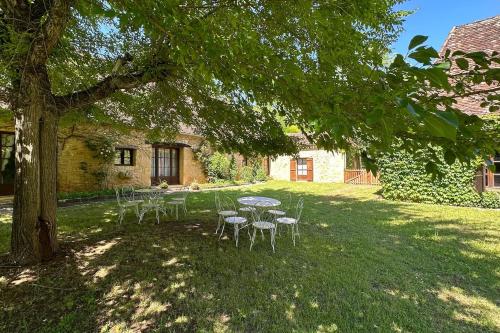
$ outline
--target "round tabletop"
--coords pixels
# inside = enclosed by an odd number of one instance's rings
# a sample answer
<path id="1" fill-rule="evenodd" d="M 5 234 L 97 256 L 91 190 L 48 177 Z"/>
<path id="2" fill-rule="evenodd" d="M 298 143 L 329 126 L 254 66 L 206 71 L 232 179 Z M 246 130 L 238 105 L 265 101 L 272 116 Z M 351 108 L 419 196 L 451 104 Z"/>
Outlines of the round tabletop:
<path id="1" fill-rule="evenodd" d="M 247 196 L 245 197 L 241 197 L 237 199 L 238 203 L 242 204 L 243 205 L 259 207 L 275 207 L 281 205 L 281 203 L 279 200 L 267 197 L 259 196 Z"/>

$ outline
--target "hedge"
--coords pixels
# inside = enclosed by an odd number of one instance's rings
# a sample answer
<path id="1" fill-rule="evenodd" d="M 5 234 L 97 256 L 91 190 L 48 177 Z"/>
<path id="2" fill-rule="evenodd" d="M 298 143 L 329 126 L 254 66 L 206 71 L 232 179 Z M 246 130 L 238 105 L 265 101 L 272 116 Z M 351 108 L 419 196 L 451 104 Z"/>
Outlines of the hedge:
<path id="1" fill-rule="evenodd" d="M 500 208 L 500 194 L 495 192 L 488 192 L 478 193 L 474 186 L 476 173 L 481 164 L 480 160 L 463 163 L 457 161 L 449 166 L 444 160 L 443 154 L 437 150 L 437 154 L 441 157 L 441 162 L 437 168 L 442 177 L 433 177 L 425 171 L 425 167 L 430 155 L 429 151 L 421 150 L 413 154 L 401 150 L 397 150 L 389 154 L 384 155 L 379 162 L 380 177 L 382 184 L 382 193 L 385 198 L 394 200 L 429 203 L 459 206 L 465 206 L 489 208 Z"/>

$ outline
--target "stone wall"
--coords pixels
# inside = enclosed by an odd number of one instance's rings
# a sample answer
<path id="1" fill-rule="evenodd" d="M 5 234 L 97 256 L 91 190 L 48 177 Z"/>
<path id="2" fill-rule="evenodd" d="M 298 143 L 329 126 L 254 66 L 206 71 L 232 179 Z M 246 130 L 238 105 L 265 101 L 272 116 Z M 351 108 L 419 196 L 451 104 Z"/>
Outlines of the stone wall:
<path id="1" fill-rule="evenodd" d="M 176 142 L 186 143 L 192 147 L 192 148 L 185 147 L 180 149 L 180 183 L 186 185 L 190 184 L 195 181 L 199 183 L 206 183 L 206 176 L 204 172 L 203 168 L 200 162 L 196 159 L 194 155 L 193 148 L 198 148 L 202 144 L 203 140 L 201 137 L 183 134 L 177 135 Z"/>
<path id="2" fill-rule="evenodd" d="M 138 187 L 145 187 L 150 185 L 151 163 L 151 145 L 147 144 L 144 134 L 140 132 L 132 131 L 127 134 L 120 133 L 105 127 L 80 126 L 60 130 L 59 137 L 58 184 L 58 192 L 70 192 L 95 190 L 103 187 L 108 188 L 115 186 L 132 185 Z M 98 136 L 110 136 L 116 139 L 117 147 L 129 147 L 134 149 L 134 166 L 116 166 L 112 164 L 104 164 L 95 156 L 95 152 L 89 149 L 84 140 Z M 100 170 L 108 175 L 101 184 L 95 175 Z"/>
<path id="3" fill-rule="evenodd" d="M 110 188 L 116 186 L 132 185 L 136 187 L 147 187 L 151 185 L 151 167 L 152 145 L 148 143 L 144 132 L 138 131 L 131 131 L 127 133 L 122 133 L 107 127 L 84 126 L 60 127 L 58 142 L 58 192 L 92 191 L 104 187 Z M 134 148 L 134 165 L 128 166 L 103 165 L 98 158 L 94 158 L 95 152 L 88 148 L 85 141 L 88 137 L 107 136 L 114 137 L 117 143 L 116 147 Z M 187 185 L 194 181 L 201 183 L 207 182 L 202 166 L 195 158 L 192 148 L 196 148 L 202 143 L 203 138 L 195 135 L 179 134 L 173 141 L 177 143 L 183 143 L 191 147 L 179 148 L 179 154 L 180 183 Z M 108 175 L 103 183 L 99 183 L 94 174 L 99 171 L 105 171 Z M 0 124 L 0 131 L 14 132 L 14 124 Z"/>
<path id="4" fill-rule="evenodd" d="M 58 187 L 60 192 L 86 191 L 97 189 L 103 186 L 107 187 L 131 185 L 137 187 L 147 187 L 151 185 L 151 168 L 152 146 L 148 141 L 144 132 L 132 131 L 127 134 L 118 133 L 106 128 L 85 127 L 76 129 L 61 131 L 59 151 L 59 168 Z M 104 166 L 92 155 L 96 154 L 85 145 L 85 139 L 93 135 L 104 135 L 116 137 L 117 147 L 134 148 L 134 166 L 118 166 L 112 165 Z M 206 178 L 199 162 L 195 159 L 192 149 L 198 147 L 203 140 L 200 136 L 180 134 L 173 140 L 177 143 L 187 144 L 191 147 L 179 148 L 179 175 L 181 184 L 188 185 L 195 180 L 200 183 L 206 182 Z M 92 174 L 102 169 L 106 170 L 108 175 L 105 184 L 100 185 Z"/>
<path id="5" fill-rule="evenodd" d="M 345 154 L 336 152 L 334 153 L 323 150 L 304 150 L 300 152 L 298 157 L 303 158 L 313 158 L 313 182 L 335 182 L 342 183 L 344 180 L 344 176 Z M 293 157 L 284 155 L 270 160 L 270 175 L 273 179 L 282 180 L 290 180 L 290 161 Z"/>

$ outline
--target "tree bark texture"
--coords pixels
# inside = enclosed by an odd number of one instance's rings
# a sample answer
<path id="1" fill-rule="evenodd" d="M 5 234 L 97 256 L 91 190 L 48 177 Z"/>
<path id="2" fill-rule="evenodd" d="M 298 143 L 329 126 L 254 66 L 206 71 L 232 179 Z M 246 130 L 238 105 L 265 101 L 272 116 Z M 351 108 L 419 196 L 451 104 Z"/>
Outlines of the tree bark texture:
<path id="1" fill-rule="evenodd" d="M 16 170 L 14 208 L 11 244 L 11 253 L 15 261 L 22 264 L 32 263 L 51 259 L 57 251 L 56 222 L 56 211 L 57 207 L 56 192 L 57 164 L 57 114 L 50 92 L 50 85 L 45 67 L 38 66 L 34 68 L 26 68 L 24 72 L 21 89 L 22 102 L 15 114 L 16 154 Z"/>

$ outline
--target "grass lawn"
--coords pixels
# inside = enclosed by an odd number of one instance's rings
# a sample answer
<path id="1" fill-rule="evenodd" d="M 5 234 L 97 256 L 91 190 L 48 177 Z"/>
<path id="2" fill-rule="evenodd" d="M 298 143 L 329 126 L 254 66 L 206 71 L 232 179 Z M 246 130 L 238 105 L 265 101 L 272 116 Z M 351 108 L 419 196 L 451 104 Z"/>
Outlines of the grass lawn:
<path id="1" fill-rule="evenodd" d="M 153 214 L 140 226 L 131 214 L 123 225 L 117 225 L 114 204 L 110 202 L 61 208 L 59 212 L 59 226 L 62 252 L 55 262 L 26 269 L 0 267 L 0 332 L 135 332 L 139 331 L 178 332 L 184 331 L 309 332 L 499 332 L 500 325 L 500 211 L 390 202 L 377 198 L 375 187 L 332 184 L 273 182 L 242 189 L 227 189 L 222 192 L 234 197 L 248 193 L 282 198 L 286 190 L 305 197 L 304 219 L 301 226 L 301 238 L 295 248 L 288 233 L 278 238 L 276 253 L 272 253 L 268 235 L 263 242 L 259 236 L 251 253 L 246 232 L 241 235 L 239 248 L 235 247 L 230 230 L 220 242 L 214 234 L 216 223 L 212 191 L 193 194 L 187 199 L 191 214 L 179 221 L 166 220 L 155 226 Z M 9 246 L 10 216 L 0 214 L 0 253 L 6 252 Z"/>

